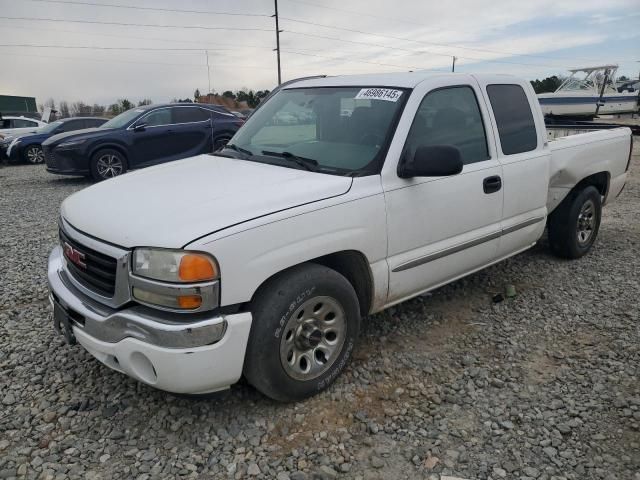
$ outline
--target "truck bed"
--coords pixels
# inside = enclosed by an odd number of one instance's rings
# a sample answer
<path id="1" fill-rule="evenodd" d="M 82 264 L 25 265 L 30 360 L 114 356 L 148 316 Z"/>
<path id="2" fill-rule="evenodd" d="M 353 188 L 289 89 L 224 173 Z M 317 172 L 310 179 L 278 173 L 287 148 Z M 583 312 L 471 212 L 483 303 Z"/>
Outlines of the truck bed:
<path id="1" fill-rule="evenodd" d="M 595 174 L 607 172 L 609 188 L 606 193 L 605 201 L 616 197 L 622 189 L 626 175 L 625 171 L 630 150 L 630 132 L 628 128 L 623 127 L 603 130 L 592 130 L 561 128 L 551 128 L 547 129 L 552 156 L 550 166 L 550 172 L 549 191 L 547 205 L 548 212 L 553 211 L 557 206 L 580 180 Z"/>

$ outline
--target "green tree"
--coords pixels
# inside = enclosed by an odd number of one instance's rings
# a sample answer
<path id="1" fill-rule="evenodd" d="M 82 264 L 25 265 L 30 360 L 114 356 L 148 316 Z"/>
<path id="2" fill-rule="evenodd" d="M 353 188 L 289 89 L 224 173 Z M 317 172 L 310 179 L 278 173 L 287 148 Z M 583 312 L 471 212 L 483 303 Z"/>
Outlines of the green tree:
<path id="1" fill-rule="evenodd" d="M 228 90 L 222 93 L 222 96 L 226 98 L 235 99 L 236 97 L 236 96 L 232 91 Z"/>
<path id="2" fill-rule="evenodd" d="M 124 98 L 125 99 L 118 99 L 118 103 L 120 107 L 120 111 L 123 112 L 135 107 L 135 105 L 130 101 L 128 99 Z"/>
<path id="3" fill-rule="evenodd" d="M 194 100 L 197 102 L 201 95 L 199 89 L 196 89 L 194 92 Z"/>
<path id="4" fill-rule="evenodd" d="M 537 80 L 530 81 L 536 93 L 541 93 L 554 92 L 560 86 L 564 79 L 553 75 L 555 76 L 548 77 L 541 80 L 535 79 Z"/>
<path id="5" fill-rule="evenodd" d="M 140 100 L 137 105 L 138 106 L 143 106 L 150 105 L 152 104 L 152 100 L 147 98 L 147 99 Z"/>

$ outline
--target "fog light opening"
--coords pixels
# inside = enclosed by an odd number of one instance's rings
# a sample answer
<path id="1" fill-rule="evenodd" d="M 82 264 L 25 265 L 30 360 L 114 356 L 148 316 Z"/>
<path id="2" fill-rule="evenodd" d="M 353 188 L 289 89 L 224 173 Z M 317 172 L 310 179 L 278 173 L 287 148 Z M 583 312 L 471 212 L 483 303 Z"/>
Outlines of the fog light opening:
<path id="1" fill-rule="evenodd" d="M 132 352 L 130 359 L 131 367 L 136 376 L 145 382 L 151 384 L 155 384 L 157 381 L 157 373 L 153 364 L 145 355 L 139 352 Z"/>

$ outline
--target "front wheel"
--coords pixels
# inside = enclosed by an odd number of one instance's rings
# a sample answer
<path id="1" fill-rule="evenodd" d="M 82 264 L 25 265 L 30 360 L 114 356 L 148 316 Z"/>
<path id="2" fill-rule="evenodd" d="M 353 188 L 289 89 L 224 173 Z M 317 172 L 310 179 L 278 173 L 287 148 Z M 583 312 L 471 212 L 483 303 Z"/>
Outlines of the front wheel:
<path id="1" fill-rule="evenodd" d="M 126 158 L 119 151 L 112 149 L 103 149 L 93 155 L 91 165 L 91 176 L 96 181 L 100 181 L 120 175 L 126 172 L 127 168 Z"/>
<path id="2" fill-rule="evenodd" d="M 552 252 L 558 256 L 571 259 L 579 258 L 589 252 L 596 239 L 600 227 L 602 203 L 600 193 L 594 186 L 589 186 L 581 190 L 572 191 L 551 214 L 549 218 L 549 241 Z"/>
<path id="3" fill-rule="evenodd" d="M 28 163 L 35 164 L 40 164 L 44 162 L 44 153 L 42 147 L 39 145 L 31 145 L 25 149 L 24 154 L 24 158 Z"/>
<path id="4" fill-rule="evenodd" d="M 352 285 L 339 273 L 329 268 L 315 264 L 304 264 L 279 274 L 258 292 L 251 306 L 253 320 L 244 363 L 244 375 L 253 386 L 264 394 L 278 401 L 295 401 L 309 397 L 327 388 L 336 378 L 343 369 L 353 351 L 360 327 L 360 312 L 358 299 Z"/>

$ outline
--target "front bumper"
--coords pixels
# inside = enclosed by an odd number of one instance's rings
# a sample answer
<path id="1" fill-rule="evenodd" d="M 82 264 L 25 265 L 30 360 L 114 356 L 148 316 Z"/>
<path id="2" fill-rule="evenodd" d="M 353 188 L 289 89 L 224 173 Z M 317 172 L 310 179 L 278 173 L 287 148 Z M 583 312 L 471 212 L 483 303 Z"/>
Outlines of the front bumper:
<path id="1" fill-rule="evenodd" d="M 19 149 L 17 145 L 15 145 L 9 151 L 8 145 L 0 145 L 0 160 L 15 161 L 19 159 Z"/>
<path id="2" fill-rule="evenodd" d="M 78 150 L 62 150 L 45 145 L 42 146 L 45 156 L 46 170 L 51 173 L 62 175 L 86 175 L 90 174 L 89 159 Z"/>
<path id="3" fill-rule="evenodd" d="M 48 276 L 52 304 L 57 303 L 67 312 L 75 338 L 90 353 L 107 366 L 162 390 L 179 393 L 206 393 L 226 388 L 238 380 L 242 372 L 244 356 L 252 319 L 250 313 L 227 315 L 196 314 L 190 315 L 165 313 L 142 305 L 113 310 L 89 298 L 74 287 L 63 268 L 64 261 L 60 247 L 56 247 L 49 257 Z"/>

